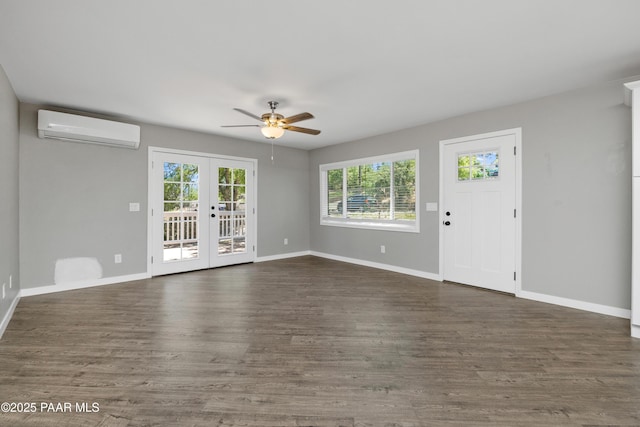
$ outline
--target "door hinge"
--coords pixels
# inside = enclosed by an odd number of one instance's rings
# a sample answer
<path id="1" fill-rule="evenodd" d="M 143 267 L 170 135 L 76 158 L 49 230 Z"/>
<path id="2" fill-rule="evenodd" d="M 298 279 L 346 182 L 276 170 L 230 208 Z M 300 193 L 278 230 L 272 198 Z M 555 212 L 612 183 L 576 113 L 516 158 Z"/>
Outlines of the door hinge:
<path id="1" fill-rule="evenodd" d="M 256 174 L 255 169 L 254 171 L 253 169 L 252 174 L 255 178 Z"/>
<path id="2" fill-rule="evenodd" d="M 252 209 L 253 214 L 255 214 L 255 208 Z"/>
<path id="3" fill-rule="evenodd" d="M 153 264 L 154 260 L 153 256 L 151 256 L 151 264 Z"/>
<path id="4" fill-rule="evenodd" d="M 514 150 L 513 151 L 515 157 L 516 154 L 516 146 L 514 146 Z"/>
<path id="5" fill-rule="evenodd" d="M 253 252 L 255 252 L 255 245 L 253 245 Z"/>
<path id="6" fill-rule="evenodd" d="M 515 282 L 516 280 L 516 273 L 514 270 L 513 279 Z"/>
<path id="7" fill-rule="evenodd" d="M 154 209 L 151 209 L 151 216 L 155 215 L 154 214 Z"/>
<path id="8" fill-rule="evenodd" d="M 516 218 L 516 209 L 514 209 L 514 218 Z"/>

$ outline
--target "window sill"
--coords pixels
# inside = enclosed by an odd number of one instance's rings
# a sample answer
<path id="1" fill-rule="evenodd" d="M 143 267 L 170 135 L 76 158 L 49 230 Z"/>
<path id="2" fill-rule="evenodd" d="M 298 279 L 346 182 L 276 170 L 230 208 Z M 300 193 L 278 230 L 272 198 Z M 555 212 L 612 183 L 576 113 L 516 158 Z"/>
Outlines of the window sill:
<path id="1" fill-rule="evenodd" d="M 417 222 L 399 221 L 378 221 L 368 220 L 346 219 L 323 217 L 320 222 L 321 225 L 339 227 L 364 229 L 390 231 L 419 233 L 419 227 Z"/>

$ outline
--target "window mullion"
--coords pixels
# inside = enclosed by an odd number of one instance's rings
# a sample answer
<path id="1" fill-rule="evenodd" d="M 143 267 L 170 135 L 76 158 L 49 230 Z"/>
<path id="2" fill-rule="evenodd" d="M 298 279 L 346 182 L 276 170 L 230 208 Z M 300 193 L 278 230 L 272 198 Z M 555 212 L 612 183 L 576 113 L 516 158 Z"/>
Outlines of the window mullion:
<path id="1" fill-rule="evenodd" d="M 395 220 L 395 197 L 394 176 L 394 162 L 391 162 L 390 165 L 390 218 L 391 220 Z"/>
<path id="2" fill-rule="evenodd" d="M 341 170 L 343 170 L 343 182 L 342 203 L 342 216 L 343 218 L 347 218 L 347 195 L 348 191 L 347 186 L 348 179 L 347 178 L 347 168 L 345 167 Z"/>
<path id="3" fill-rule="evenodd" d="M 322 194 L 321 203 L 321 217 L 329 216 L 328 208 L 329 204 L 329 187 L 328 178 L 329 174 L 327 170 L 321 170 L 321 181 L 320 179 L 321 187 L 321 196 Z"/>

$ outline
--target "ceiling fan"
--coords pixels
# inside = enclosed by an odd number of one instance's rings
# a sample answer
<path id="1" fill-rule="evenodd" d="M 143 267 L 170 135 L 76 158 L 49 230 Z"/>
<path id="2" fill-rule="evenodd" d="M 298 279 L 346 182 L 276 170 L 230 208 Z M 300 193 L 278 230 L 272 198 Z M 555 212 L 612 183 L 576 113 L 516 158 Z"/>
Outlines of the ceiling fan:
<path id="1" fill-rule="evenodd" d="M 284 116 L 275 112 L 276 108 L 280 104 L 276 101 L 269 101 L 268 104 L 272 112 L 262 114 L 262 116 L 258 116 L 240 108 L 233 108 L 237 111 L 259 121 L 263 122 L 264 126 L 256 125 L 225 125 L 220 127 L 260 127 L 263 135 L 268 139 L 275 139 L 279 138 L 283 135 L 285 130 L 304 133 L 312 135 L 318 135 L 322 131 L 313 129 L 291 126 L 291 124 L 297 122 L 315 118 L 312 114 L 306 112 L 285 118 Z"/>

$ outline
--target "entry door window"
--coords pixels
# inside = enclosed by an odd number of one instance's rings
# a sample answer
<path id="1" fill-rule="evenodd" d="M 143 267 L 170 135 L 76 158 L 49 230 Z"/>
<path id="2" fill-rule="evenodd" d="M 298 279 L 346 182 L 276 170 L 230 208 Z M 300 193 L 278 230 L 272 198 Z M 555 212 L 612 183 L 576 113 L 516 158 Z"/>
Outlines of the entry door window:
<path id="1" fill-rule="evenodd" d="M 460 154 L 457 156 L 458 176 L 458 181 L 473 181 L 489 179 L 497 179 L 499 176 L 499 151 L 489 151 L 489 152 L 465 154 Z"/>
<path id="2" fill-rule="evenodd" d="M 243 168 L 218 167 L 218 195 L 219 217 L 218 255 L 223 255 L 243 253 L 247 253 L 247 221 L 246 180 L 247 170 Z"/>
<path id="3" fill-rule="evenodd" d="M 176 261 L 199 258 L 199 166 L 194 164 L 163 162 L 164 177 L 163 188 L 164 194 L 163 227 L 164 240 L 163 253 L 163 262 Z"/>

